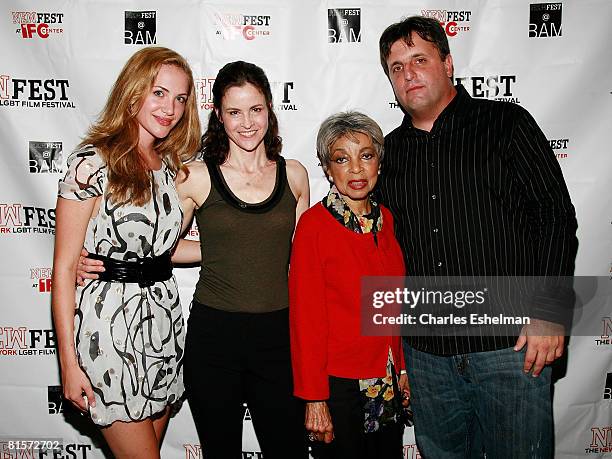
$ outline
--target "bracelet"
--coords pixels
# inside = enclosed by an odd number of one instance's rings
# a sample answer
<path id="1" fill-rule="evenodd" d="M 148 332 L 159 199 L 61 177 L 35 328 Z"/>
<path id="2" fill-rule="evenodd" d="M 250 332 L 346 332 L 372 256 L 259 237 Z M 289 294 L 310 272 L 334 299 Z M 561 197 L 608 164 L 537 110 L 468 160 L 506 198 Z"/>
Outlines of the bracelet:
<path id="1" fill-rule="evenodd" d="M 400 375 L 406 375 L 407 373 L 408 372 L 404 369 L 403 369 L 401 370 L 400 371 Z"/>

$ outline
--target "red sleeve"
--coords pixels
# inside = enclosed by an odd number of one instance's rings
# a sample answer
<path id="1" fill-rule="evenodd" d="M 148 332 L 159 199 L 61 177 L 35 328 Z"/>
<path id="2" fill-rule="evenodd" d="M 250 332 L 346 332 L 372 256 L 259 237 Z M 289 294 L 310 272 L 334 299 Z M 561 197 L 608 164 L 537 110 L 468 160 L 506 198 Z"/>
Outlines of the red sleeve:
<path id="1" fill-rule="evenodd" d="M 393 349 L 398 349 L 399 356 L 394 355 L 394 359 L 397 371 L 405 370 L 406 366 L 403 349 L 401 336 L 393 336 Z M 382 207 L 384 216 L 383 219 L 383 225 L 389 224 L 393 234 L 395 234 L 394 220 L 391 212 L 384 206 Z M 402 258 L 402 269 L 405 270 L 405 268 L 403 265 L 403 256 Z"/>
<path id="2" fill-rule="evenodd" d="M 289 278 L 291 354 L 294 383 L 294 395 L 306 400 L 326 400 L 329 396 L 328 375 L 327 371 L 328 335 L 327 310 L 325 295 L 325 285 L 323 273 L 323 262 L 320 255 L 319 238 L 319 225 L 311 216 L 312 209 L 301 217 L 297 227 L 293 242 L 290 265 Z"/>
<path id="3" fill-rule="evenodd" d="M 401 336 L 396 338 L 399 340 L 399 360 L 397 363 L 397 371 L 406 370 L 406 366 L 403 349 L 402 341 L 402 337 Z"/>

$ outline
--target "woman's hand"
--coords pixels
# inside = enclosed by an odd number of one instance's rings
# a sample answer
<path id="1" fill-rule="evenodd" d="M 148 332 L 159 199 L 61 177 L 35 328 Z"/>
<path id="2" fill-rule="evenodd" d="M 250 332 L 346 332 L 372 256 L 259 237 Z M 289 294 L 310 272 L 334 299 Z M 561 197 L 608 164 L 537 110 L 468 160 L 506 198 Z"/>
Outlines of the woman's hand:
<path id="1" fill-rule="evenodd" d="M 93 391 L 89 380 L 86 375 L 78 365 L 72 364 L 63 369 L 62 370 L 62 378 L 63 394 L 65 399 L 68 400 L 82 412 L 88 412 L 88 406 L 95 407 L 95 400 Z"/>
<path id="2" fill-rule="evenodd" d="M 318 441 L 322 441 L 326 443 L 330 443 L 334 439 L 333 426 L 328 406 L 326 402 L 322 401 L 322 402 L 306 402 L 305 421 L 306 430 L 310 432 Z"/>
<path id="3" fill-rule="evenodd" d="M 83 248 L 79 257 L 76 274 L 76 281 L 77 285 L 82 286 L 84 285 L 84 279 L 98 279 L 98 272 L 104 272 L 105 270 L 102 260 L 96 260 L 87 258 L 88 254 L 89 254 L 87 250 Z"/>
<path id="4" fill-rule="evenodd" d="M 409 405 L 410 394 L 410 390 L 408 377 L 406 373 L 400 375 L 398 383 L 402 398 L 402 405 L 405 407 Z"/>

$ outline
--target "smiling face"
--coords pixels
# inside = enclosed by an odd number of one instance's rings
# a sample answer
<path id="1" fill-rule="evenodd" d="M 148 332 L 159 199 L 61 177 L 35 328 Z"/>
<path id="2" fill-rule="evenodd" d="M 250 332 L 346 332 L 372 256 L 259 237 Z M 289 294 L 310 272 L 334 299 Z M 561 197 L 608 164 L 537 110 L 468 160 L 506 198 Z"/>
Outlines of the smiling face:
<path id="1" fill-rule="evenodd" d="M 330 147 L 330 162 L 326 170 L 339 192 L 353 212 L 359 215 L 368 212 L 368 196 L 376 184 L 378 175 L 380 159 L 370 136 L 359 132 L 355 132 L 338 138 Z"/>
<path id="2" fill-rule="evenodd" d="M 171 65 L 162 65 L 149 92 L 145 97 L 141 107 L 136 117 L 139 124 L 139 144 L 146 148 L 150 147 L 156 139 L 164 139 L 183 116 L 189 92 L 189 82 L 188 77 L 184 71 L 178 67 Z"/>
<path id="3" fill-rule="evenodd" d="M 266 148 L 263 141 L 268 128 L 268 107 L 263 93 L 255 86 L 249 83 L 239 86 L 233 86 L 227 89 L 222 99 L 221 108 L 216 110 L 217 116 L 223 124 L 226 133 L 230 141 L 230 151 L 237 149 L 248 152 Z"/>
<path id="4" fill-rule="evenodd" d="M 398 40 L 391 46 L 387 64 L 389 75 L 395 95 L 400 104 L 413 118 L 422 119 L 435 119 L 452 99 L 455 93 L 451 80 L 453 69 L 452 57 L 448 54 L 443 61 L 436 47 L 433 43 L 422 39 L 416 32 L 411 34 L 412 47 L 403 40 Z"/>

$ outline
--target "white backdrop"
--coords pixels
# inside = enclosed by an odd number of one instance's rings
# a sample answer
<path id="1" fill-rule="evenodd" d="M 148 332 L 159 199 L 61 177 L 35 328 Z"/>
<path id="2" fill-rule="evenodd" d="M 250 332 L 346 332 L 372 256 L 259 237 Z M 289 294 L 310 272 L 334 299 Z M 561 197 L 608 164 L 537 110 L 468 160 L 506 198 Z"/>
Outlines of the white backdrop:
<path id="1" fill-rule="evenodd" d="M 37 1 L 3 0 L 0 9 L 0 147 L 0 287 L 3 297 L 0 325 L 0 457 L 103 458 L 88 424 L 64 411 L 59 396 L 59 377 L 49 307 L 50 270 L 52 261 L 56 184 L 65 167 L 65 160 L 105 102 L 110 87 L 127 58 L 140 47 L 153 43 L 172 48 L 189 58 L 197 83 L 198 102 L 204 127 L 210 110 L 212 82 L 221 65 L 241 58 L 264 68 L 273 86 L 285 157 L 299 159 L 309 170 L 314 203 L 328 190 L 315 156 L 315 136 L 319 123 L 331 113 L 351 108 L 366 112 L 379 122 L 386 134 L 403 119 L 378 60 L 378 38 L 387 25 L 407 15 L 422 14 L 439 18 L 448 32 L 456 73 L 473 96 L 507 100 L 524 106 L 532 113 L 551 142 L 563 170 L 579 219 L 577 274 L 605 276 L 612 282 L 612 253 L 610 179 L 612 160 L 608 146 L 612 124 L 612 62 L 610 55 L 612 4 L 609 0 L 568 0 L 558 3 L 531 3 L 537 0 L 369 0 L 146 1 L 89 0 Z M 601 319 L 601 336 L 572 338 L 568 349 L 567 369 L 555 386 L 556 458 L 612 457 L 612 308 Z M 206 456 L 200 448 L 187 404 L 171 422 L 162 451 L 162 457 L 194 459 Z M 8 439 L 60 439 L 65 446 L 59 452 L 16 455 L 8 450 Z M 177 270 L 186 316 L 198 270 Z M 249 418 L 245 419 L 244 458 L 262 458 Z M 411 429 L 405 435 L 405 459 L 419 458 Z"/>

